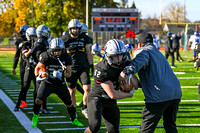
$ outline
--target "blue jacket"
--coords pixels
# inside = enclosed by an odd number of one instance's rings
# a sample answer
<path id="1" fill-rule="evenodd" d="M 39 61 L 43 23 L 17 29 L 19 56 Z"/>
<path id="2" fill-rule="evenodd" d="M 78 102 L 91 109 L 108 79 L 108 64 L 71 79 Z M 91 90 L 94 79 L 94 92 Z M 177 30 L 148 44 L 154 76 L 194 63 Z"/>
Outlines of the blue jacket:
<path id="1" fill-rule="evenodd" d="M 143 92 L 145 96 L 145 102 L 148 103 L 155 103 L 167 101 L 175 99 L 179 99 L 182 97 L 182 93 L 179 81 L 170 66 L 168 62 L 161 52 L 152 44 L 148 43 L 149 44 L 146 44 L 142 47 L 136 50 L 134 54 L 134 58 L 129 65 L 122 71 L 126 74 L 134 73 L 134 74 L 138 73 Z"/>

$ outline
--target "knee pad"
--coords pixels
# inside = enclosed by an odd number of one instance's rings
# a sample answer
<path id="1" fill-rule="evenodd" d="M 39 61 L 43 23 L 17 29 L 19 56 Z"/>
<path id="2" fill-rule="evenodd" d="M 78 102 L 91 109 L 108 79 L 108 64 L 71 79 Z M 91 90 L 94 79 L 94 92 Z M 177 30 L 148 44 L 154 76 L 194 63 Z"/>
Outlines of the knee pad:
<path id="1" fill-rule="evenodd" d="M 43 102 L 41 99 L 37 98 L 36 97 L 35 103 L 38 105 L 42 104 Z"/>

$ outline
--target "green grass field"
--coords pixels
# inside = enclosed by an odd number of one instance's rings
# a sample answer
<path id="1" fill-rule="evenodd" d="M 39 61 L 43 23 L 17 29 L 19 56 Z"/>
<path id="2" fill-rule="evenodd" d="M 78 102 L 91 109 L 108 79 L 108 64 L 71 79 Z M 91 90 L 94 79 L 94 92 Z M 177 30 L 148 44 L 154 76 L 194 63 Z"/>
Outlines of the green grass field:
<path id="1" fill-rule="evenodd" d="M 178 130 L 179 133 L 195 133 L 200 132 L 200 105 L 198 91 L 197 83 L 200 83 L 200 79 L 199 72 L 193 67 L 193 63 L 187 61 L 192 60 L 192 51 L 181 51 L 181 55 L 185 61 L 181 62 L 175 62 L 176 68 L 172 70 L 175 72 L 180 72 L 176 74 L 181 84 L 182 89 L 183 93 L 182 100 L 180 104 L 179 109 L 177 116 L 177 120 Z M 118 100 L 118 104 L 121 112 L 120 125 L 121 126 L 120 131 L 122 133 L 135 133 L 139 132 L 139 127 L 142 120 L 141 115 L 142 109 L 144 105 L 144 96 L 141 89 L 136 90 L 133 98 Z M 11 72 L 13 62 L 14 52 L 4 52 L 0 51 L 0 88 L 15 104 L 18 97 L 18 93 L 20 89 L 19 70 L 19 64 L 17 70 L 17 75 L 13 76 Z M 0 131 L 1 133 L 5 132 L 14 133 L 18 132 L 22 133 L 27 132 L 22 125 L 21 125 L 13 114 L 0 98 Z M 61 104 L 55 104 L 53 105 L 48 105 L 50 112 L 56 112 L 58 113 L 44 114 L 40 114 L 39 122 L 66 122 L 70 121 L 69 116 L 65 107 Z M 59 124 L 39 124 L 38 128 L 43 132 L 59 132 L 79 133 L 85 130 L 73 126 L 69 123 L 61 123 Z M 22 110 L 31 121 L 33 115 L 32 112 L 33 97 L 32 94 L 33 86 L 32 84 L 28 93 L 28 109 Z M 88 126 L 88 122 L 81 113 L 81 108 L 77 106 L 78 119 L 84 124 L 84 128 Z M 47 103 L 62 103 L 62 101 L 54 94 L 47 98 Z M 159 127 L 154 131 L 157 133 L 164 133 L 165 131 L 163 127 L 163 120 L 161 119 L 159 123 Z M 76 99 L 77 97 L 77 102 L 81 102 L 82 96 L 77 90 Z M 41 118 L 46 116 L 66 116 L 66 118 Z M 99 133 L 105 133 L 107 129 L 104 128 L 99 131 Z M 99 59 L 96 57 L 94 57 L 94 62 L 97 63 Z M 103 120 L 102 122 L 102 127 L 105 127 Z M 171 57 L 167 60 L 171 63 Z M 59 129 L 61 130 L 54 130 Z"/>

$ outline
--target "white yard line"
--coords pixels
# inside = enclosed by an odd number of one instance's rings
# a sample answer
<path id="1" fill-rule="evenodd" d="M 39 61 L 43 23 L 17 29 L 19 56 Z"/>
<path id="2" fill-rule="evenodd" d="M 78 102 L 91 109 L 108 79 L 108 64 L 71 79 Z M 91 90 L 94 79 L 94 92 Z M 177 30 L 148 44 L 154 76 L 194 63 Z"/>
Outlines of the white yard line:
<path id="1" fill-rule="evenodd" d="M 48 131 L 63 131 L 78 130 L 84 130 L 87 128 L 85 127 L 81 128 L 61 128 L 47 129 L 44 130 Z M 200 127 L 200 124 L 180 124 L 182 125 L 177 125 L 177 127 Z M 120 129 L 125 128 L 140 128 L 140 125 L 135 125 L 133 126 L 121 126 L 119 127 Z M 159 125 L 156 127 L 165 127 L 163 125 Z M 105 129 L 107 127 L 101 127 L 101 129 Z"/>
<path id="2" fill-rule="evenodd" d="M 29 119 L 22 111 L 14 112 L 14 109 L 15 105 L 11 99 L 0 89 L 0 99 L 2 99 L 2 100 L 9 109 L 15 116 L 24 128 L 30 133 L 42 133 L 42 132 L 39 128 L 35 127 L 33 128 L 31 125 L 31 121 Z"/>

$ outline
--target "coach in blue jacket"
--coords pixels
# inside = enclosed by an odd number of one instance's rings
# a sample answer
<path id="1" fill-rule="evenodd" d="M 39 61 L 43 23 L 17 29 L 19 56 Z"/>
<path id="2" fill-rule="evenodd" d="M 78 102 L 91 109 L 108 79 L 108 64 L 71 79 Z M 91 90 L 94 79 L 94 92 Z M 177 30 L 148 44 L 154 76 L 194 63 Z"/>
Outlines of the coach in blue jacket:
<path id="1" fill-rule="evenodd" d="M 140 130 L 140 133 L 153 133 L 161 117 L 163 116 L 164 123 L 163 123 L 166 133 L 177 133 L 176 124 L 176 116 L 178 109 L 179 103 L 182 96 L 182 93 L 179 81 L 173 72 L 168 62 L 161 52 L 154 46 L 153 41 L 152 35 L 148 33 L 142 33 L 139 37 L 139 43 L 141 43 L 142 47 L 136 50 L 134 54 L 134 58 L 129 65 L 121 73 L 121 77 L 119 77 L 119 80 L 122 84 L 124 81 L 122 77 L 124 77 L 130 74 L 134 74 L 138 73 L 142 89 L 145 96 L 145 105 L 142 112 L 142 117 L 143 119 Z"/>

